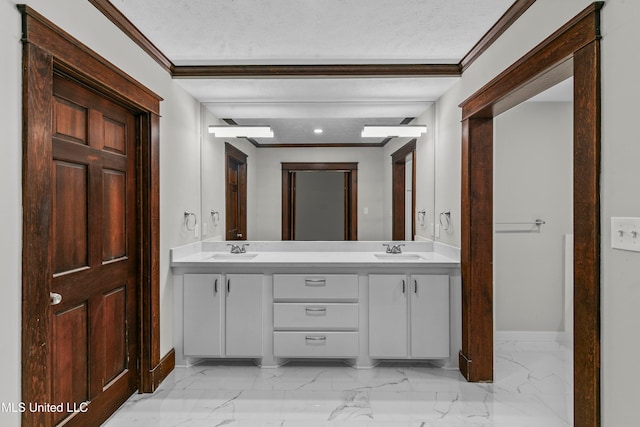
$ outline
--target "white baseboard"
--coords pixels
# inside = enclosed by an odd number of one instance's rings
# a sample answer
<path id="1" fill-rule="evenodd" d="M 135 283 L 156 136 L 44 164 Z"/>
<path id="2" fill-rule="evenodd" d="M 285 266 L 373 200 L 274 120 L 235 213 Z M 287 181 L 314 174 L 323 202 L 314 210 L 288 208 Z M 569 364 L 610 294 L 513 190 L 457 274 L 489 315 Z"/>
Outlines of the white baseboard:
<path id="1" fill-rule="evenodd" d="M 542 341 L 553 342 L 566 342 L 570 340 L 570 335 L 565 332 L 543 331 L 496 331 L 494 334 L 494 341 L 527 341 L 531 342 L 534 341 L 538 342 Z"/>

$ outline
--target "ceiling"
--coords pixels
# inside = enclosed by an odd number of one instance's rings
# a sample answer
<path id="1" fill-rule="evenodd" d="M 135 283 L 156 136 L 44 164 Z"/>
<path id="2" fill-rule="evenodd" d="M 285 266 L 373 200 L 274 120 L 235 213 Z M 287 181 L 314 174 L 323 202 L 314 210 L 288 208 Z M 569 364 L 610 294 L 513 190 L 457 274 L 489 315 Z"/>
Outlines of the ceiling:
<path id="1" fill-rule="evenodd" d="M 458 64 L 516 0 L 218 0 L 111 0 L 112 4 L 121 12 L 175 65 L 305 65 L 331 64 Z M 178 83 L 221 119 L 231 119 L 240 124 L 265 124 L 274 127 L 275 139 L 256 141 L 261 144 L 355 144 L 376 142 L 359 138 L 363 124 L 398 124 L 407 118 L 419 116 L 457 81 L 458 77 L 377 77 L 373 78 L 210 78 L 177 79 Z M 313 129 L 320 126 L 325 130 L 322 135 L 313 134 Z"/>

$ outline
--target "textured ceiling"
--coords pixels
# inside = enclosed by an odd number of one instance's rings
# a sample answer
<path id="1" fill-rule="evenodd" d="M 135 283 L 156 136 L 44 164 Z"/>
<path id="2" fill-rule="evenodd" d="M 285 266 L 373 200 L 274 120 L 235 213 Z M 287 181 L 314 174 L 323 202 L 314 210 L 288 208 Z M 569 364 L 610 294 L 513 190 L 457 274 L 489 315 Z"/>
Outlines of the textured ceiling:
<path id="1" fill-rule="evenodd" d="M 363 64 L 442 63 L 457 64 L 514 2 L 514 0 L 191 0 L 110 0 L 120 11 L 176 65 L 317 64 Z M 177 81 L 220 119 L 235 119 L 239 123 L 268 124 L 272 121 L 279 142 L 347 143 L 372 142 L 360 139 L 358 128 L 362 119 L 376 120 L 380 123 L 400 122 L 404 117 L 417 117 L 454 84 L 458 78 L 446 77 L 424 78 L 286 79 L 186 79 Z M 309 139 L 306 133 L 314 121 L 334 125 L 334 129 Z"/>

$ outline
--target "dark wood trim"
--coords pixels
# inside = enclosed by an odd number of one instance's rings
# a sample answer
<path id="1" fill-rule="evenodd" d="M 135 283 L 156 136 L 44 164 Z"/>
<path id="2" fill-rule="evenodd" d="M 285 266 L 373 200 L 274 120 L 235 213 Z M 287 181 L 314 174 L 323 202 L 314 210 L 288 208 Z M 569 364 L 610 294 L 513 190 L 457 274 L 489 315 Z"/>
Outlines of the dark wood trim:
<path id="1" fill-rule="evenodd" d="M 52 55 L 56 68 L 64 73 L 81 81 L 90 80 L 94 88 L 104 94 L 127 105 L 131 105 L 140 110 L 159 114 L 159 102 L 162 98 L 80 42 L 34 10 L 26 5 L 17 5 L 22 15 L 23 40 L 37 45 L 43 50 Z"/>
<path id="2" fill-rule="evenodd" d="M 22 183 L 23 217 L 22 277 L 22 401 L 26 403 L 31 402 L 53 402 L 50 377 L 51 368 L 50 345 L 49 339 L 51 327 L 49 312 L 50 308 L 49 285 L 52 275 L 49 261 L 50 243 L 51 201 L 50 182 L 51 172 L 50 159 L 52 155 L 51 140 L 52 130 L 51 113 L 53 82 L 53 62 L 51 56 L 35 45 L 24 43 L 23 50 L 23 158 Z M 22 415 L 22 426 L 44 426 L 51 422 L 44 412 L 31 413 L 26 410 Z"/>
<path id="3" fill-rule="evenodd" d="M 458 64 L 320 64 L 316 65 L 213 65 L 191 66 L 175 66 L 171 75 L 175 78 L 192 78 L 196 77 L 219 78 L 304 77 L 325 77 L 329 78 L 356 77 L 459 77 L 461 73 Z"/>
<path id="4" fill-rule="evenodd" d="M 139 134 L 141 139 L 139 148 L 139 160 L 138 193 L 142 195 L 139 206 L 142 225 L 139 237 L 141 258 L 141 298 L 139 299 L 141 320 L 139 325 L 140 331 L 141 346 L 140 381 L 139 387 L 141 392 L 152 392 L 156 389 L 153 379 L 153 372 L 160 362 L 160 297 L 159 293 L 160 271 L 159 261 L 160 255 L 159 181 L 159 125 L 160 117 L 152 113 L 148 113 L 139 116 Z"/>
<path id="5" fill-rule="evenodd" d="M 17 5 L 22 14 L 23 34 L 23 283 L 22 312 L 23 316 L 22 339 L 22 402 L 54 402 L 51 394 L 48 340 L 50 335 L 49 312 L 49 295 L 51 276 L 49 261 L 50 247 L 51 198 L 50 191 L 50 150 L 47 146 L 52 137 L 52 97 L 54 72 L 66 75 L 97 92 L 120 103 L 138 115 L 138 147 L 137 158 L 138 178 L 137 197 L 139 201 L 136 226 L 139 238 L 138 257 L 141 261 L 138 276 L 139 302 L 139 346 L 140 372 L 139 387 L 141 391 L 153 391 L 153 376 L 159 365 L 159 264 L 160 255 L 159 226 L 159 105 L 161 98 L 26 5 Z M 46 414 L 26 411 L 22 415 L 22 425 L 48 425 L 51 421 Z"/>
<path id="6" fill-rule="evenodd" d="M 412 218 L 411 229 L 412 233 L 411 240 L 414 240 L 415 230 L 415 212 L 416 160 L 416 148 L 417 140 L 413 139 L 393 153 L 391 154 L 392 164 L 392 240 L 405 240 L 405 218 L 406 216 L 405 207 L 406 183 L 405 185 L 406 164 L 405 160 L 408 154 L 412 153 Z"/>
<path id="7" fill-rule="evenodd" d="M 357 174 L 358 163 L 350 162 L 327 162 L 323 163 L 315 162 L 282 162 L 282 228 L 281 230 L 282 240 L 291 240 L 295 239 L 294 226 L 295 217 L 294 212 L 294 205 L 295 195 L 293 185 L 295 182 L 295 172 L 300 171 L 344 171 L 348 176 L 347 181 L 349 184 L 345 192 L 345 196 L 348 201 L 347 209 L 348 213 L 347 217 L 346 240 L 357 240 L 357 191 L 358 187 Z"/>
<path id="8" fill-rule="evenodd" d="M 468 99 L 461 103 L 463 120 L 471 116 L 481 115 L 485 117 L 493 117 L 525 100 L 512 94 L 518 89 L 534 81 L 536 77 L 552 71 L 566 61 L 571 59 L 572 54 L 588 44 L 595 39 L 600 39 L 600 20 L 598 11 L 603 7 L 603 2 L 595 2 L 542 42 L 484 86 Z M 511 95 L 512 102 L 497 102 L 497 97 Z M 539 91 L 532 87 L 527 92 L 529 96 Z M 518 79 L 508 77 L 518 75 Z"/>
<path id="9" fill-rule="evenodd" d="M 151 383 L 155 392 L 164 379 L 174 370 L 175 366 L 175 350 L 172 348 L 159 362 L 151 372 Z"/>
<path id="10" fill-rule="evenodd" d="M 175 67 L 171 60 L 163 53 L 121 12 L 113 4 L 107 0 L 90 0 L 88 1 L 101 12 L 125 34 L 162 67 L 166 71 L 171 73 Z"/>
<path id="11" fill-rule="evenodd" d="M 600 425 L 601 412 L 600 407 L 600 234 L 601 227 L 600 208 L 600 184 L 599 180 L 601 167 L 600 126 L 600 50 L 599 41 L 595 40 L 574 54 L 574 236 L 574 254 L 580 254 L 574 258 L 574 359 L 574 425 L 587 426 Z"/>
<path id="12" fill-rule="evenodd" d="M 358 162 L 288 162 L 282 162 L 282 170 L 299 171 L 326 171 L 330 170 L 335 171 L 348 171 L 357 170 L 358 166 Z"/>
<path id="13" fill-rule="evenodd" d="M 226 220 L 225 235 L 225 239 L 229 240 L 229 231 L 232 225 L 231 216 L 227 214 L 232 211 L 230 203 L 231 199 L 229 196 L 229 187 L 228 172 L 232 161 L 242 166 L 238 178 L 238 191 L 243 209 L 238 212 L 238 226 L 243 237 L 236 240 L 247 240 L 247 162 L 248 156 L 243 152 L 228 142 L 225 145 L 225 203 L 227 215 L 225 215 Z"/>
<path id="14" fill-rule="evenodd" d="M 474 46 L 462 59 L 459 64 L 462 73 L 495 42 L 536 0 L 516 0 L 513 5 L 509 8 L 491 28 Z"/>
<path id="15" fill-rule="evenodd" d="M 492 325 L 492 243 L 493 239 L 492 186 L 493 117 L 525 99 L 562 80 L 570 63 L 574 80 L 574 116 L 573 123 L 574 145 L 573 187 L 574 197 L 574 363 L 574 423 L 582 427 L 595 427 L 600 425 L 601 412 L 600 377 L 600 182 L 600 49 L 599 12 L 604 3 L 596 1 L 564 26 L 461 104 L 463 116 L 462 126 L 461 257 L 462 287 L 462 332 L 461 371 L 470 381 L 493 381 L 492 363 L 487 356 L 493 352 Z"/>
<path id="16" fill-rule="evenodd" d="M 461 352 L 465 360 L 466 377 L 468 381 L 493 381 L 493 271 L 492 258 L 493 236 L 493 147 L 492 143 L 493 131 L 493 119 L 473 118 L 462 122 L 462 146 L 461 217 L 461 270 L 463 283 L 462 296 L 462 347 Z"/>
<path id="17" fill-rule="evenodd" d="M 248 155 L 243 152 L 239 149 L 233 145 L 227 142 L 225 144 L 225 155 L 229 156 L 242 163 L 247 163 Z"/>

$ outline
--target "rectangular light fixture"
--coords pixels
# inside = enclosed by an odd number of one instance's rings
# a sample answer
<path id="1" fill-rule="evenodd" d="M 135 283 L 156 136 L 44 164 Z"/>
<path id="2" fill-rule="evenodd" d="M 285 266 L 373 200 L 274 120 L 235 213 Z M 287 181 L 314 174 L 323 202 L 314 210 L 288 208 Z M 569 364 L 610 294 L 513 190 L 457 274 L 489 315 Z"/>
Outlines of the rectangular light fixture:
<path id="1" fill-rule="evenodd" d="M 274 134 L 272 130 L 269 126 L 217 126 L 209 125 L 209 133 L 213 134 L 216 137 L 228 137 L 267 138 L 273 138 Z"/>
<path id="2" fill-rule="evenodd" d="M 379 138 L 402 137 L 418 137 L 427 131 L 427 125 L 399 125 L 395 126 L 381 125 L 365 125 L 362 131 L 361 137 L 366 138 L 374 137 Z"/>

